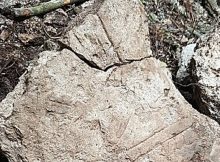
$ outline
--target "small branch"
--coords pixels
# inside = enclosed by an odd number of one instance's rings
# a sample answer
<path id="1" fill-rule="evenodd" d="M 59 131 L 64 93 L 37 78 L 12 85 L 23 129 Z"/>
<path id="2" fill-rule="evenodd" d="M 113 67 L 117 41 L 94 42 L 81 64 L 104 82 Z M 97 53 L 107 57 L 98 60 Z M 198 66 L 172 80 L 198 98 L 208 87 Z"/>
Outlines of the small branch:
<path id="1" fill-rule="evenodd" d="M 23 8 L 14 8 L 13 7 L 12 12 L 15 17 L 28 17 L 43 14 L 62 7 L 66 5 L 68 5 L 76 3 L 82 3 L 89 0 L 51 0 L 51 1 L 43 3 L 37 6 L 27 8 L 21 7 Z"/>

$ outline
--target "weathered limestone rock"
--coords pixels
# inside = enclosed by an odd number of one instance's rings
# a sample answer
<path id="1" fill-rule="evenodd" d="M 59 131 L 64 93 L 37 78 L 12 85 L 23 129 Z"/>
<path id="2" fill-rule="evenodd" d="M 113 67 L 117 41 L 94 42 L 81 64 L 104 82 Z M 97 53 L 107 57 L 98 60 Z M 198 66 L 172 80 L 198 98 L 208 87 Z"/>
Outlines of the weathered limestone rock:
<path id="1" fill-rule="evenodd" d="M 196 94 L 195 95 L 201 111 L 207 113 L 205 114 L 209 114 L 219 122 L 220 122 L 220 88 L 219 90 L 220 84 L 220 46 L 219 48 L 220 42 L 220 31 L 219 29 L 211 35 L 199 45 L 199 48 L 193 58 L 193 67 L 192 72 L 194 80 L 198 83 L 197 89 L 195 90 Z"/>
<path id="2" fill-rule="evenodd" d="M 143 8 L 138 0 L 114 0 L 110 1 L 104 1 L 97 14 L 91 14 L 86 17 L 84 22 L 79 26 L 73 27 L 67 34 L 67 38 L 63 41 L 66 45 L 71 47 L 74 51 L 82 56 L 96 67 L 104 70 L 108 68 L 113 65 L 131 61 L 136 60 L 142 59 L 151 55 L 149 47 L 147 22 L 146 17 L 144 13 L 145 12 Z"/>
<path id="3" fill-rule="evenodd" d="M 220 137 L 218 123 L 198 113 L 182 97 L 173 84 L 169 72 L 161 66 L 159 61 L 150 57 L 151 53 L 149 43 L 147 39 L 148 31 L 144 29 L 146 24 L 145 17 L 141 4 L 138 0 L 105 0 L 96 14 L 89 14 L 81 25 L 74 27 L 68 34 L 66 44 L 68 48 L 58 52 L 41 52 L 37 65 L 31 66 L 27 74 L 23 76 L 14 91 L 7 96 L 0 104 L 0 152 L 4 153 L 11 162 L 72 162 L 90 161 L 147 162 L 151 161 L 160 162 L 171 162 L 208 161 L 216 162 L 220 158 L 218 153 Z M 126 23 L 131 23 L 127 27 Z"/>
<path id="4" fill-rule="evenodd" d="M 201 158 L 208 159 L 210 153 L 214 154 L 212 150 L 212 145 L 218 138 L 218 125 L 214 122 L 199 114 L 188 105 L 174 87 L 165 69 L 161 69 L 158 62 L 154 59 L 146 59 L 110 69 L 106 72 L 94 69 L 90 67 L 68 50 L 64 50 L 61 52 L 43 52 L 38 62 L 40 64 L 33 68 L 29 74 L 27 84 L 20 83 L 14 92 L 9 95 L 1 104 L 1 149 L 7 152 L 12 161 L 75 161 L 73 160 L 96 161 L 143 161 L 146 159 L 157 161 L 189 161 L 199 154 Z"/>

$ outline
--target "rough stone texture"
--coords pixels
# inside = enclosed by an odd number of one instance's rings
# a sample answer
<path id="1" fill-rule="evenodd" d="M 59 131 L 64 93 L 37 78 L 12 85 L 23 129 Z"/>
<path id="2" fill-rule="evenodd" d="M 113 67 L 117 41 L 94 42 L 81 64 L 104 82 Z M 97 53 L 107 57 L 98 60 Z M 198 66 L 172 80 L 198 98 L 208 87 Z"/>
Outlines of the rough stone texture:
<path id="1" fill-rule="evenodd" d="M 199 48 L 193 58 L 192 62 L 193 70 L 192 68 L 193 74 L 192 78 L 193 76 L 194 80 L 198 83 L 197 89 L 195 90 L 196 94 L 195 93 L 196 99 L 202 112 L 209 114 L 219 122 L 220 122 L 220 68 L 220 46 L 219 48 L 220 42 L 220 31 L 219 29 L 205 39 L 201 44 L 200 42 Z"/>
<path id="2" fill-rule="evenodd" d="M 97 14 L 91 14 L 86 17 L 84 22 L 79 26 L 73 27 L 67 34 L 67 38 L 63 41 L 66 45 L 71 47 L 75 52 L 83 56 L 87 60 L 91 62 L 94 66 L 98 67 L 103 70 L 104 70 L 113 65 L 131 61 L 134 60 L 138 60 L 151 55 L 151 52 L 148 47 L 149 47 L 148 34 L 147 22 L 146 17 L 144 13 L 145 12 L 143 8 L 138 0 L 114 0 L 110 1 L 104 1 Z"/>
<path id="3" fill-rule="evenodd" d="M 74 40 L 74 36 L 81 31 L 92 33 L 83 38 L 81 43 L 76 44 L 70 43 L 68 48 L 58 52 L 41 52 L 37 65 L 31 66 L 27 74 L 23 75 L 20 82 L 13 92 L 9 94 L 0 104 L 0 149 L 13 162 L 52 162 L 110 161 L 129 162 L 133 161 L 140 162 L 171 162 L 207 161 L 218 162 L 219 156 L 218 152 L 220 137 L 218 123 L 198 113 L 182 97 L 173 84 L 169 72 L 161 66 L 160 62 L 153 58 L 148 58 L 151 54 L 148 39 L 146 41 L 147 31 L 136 30 L 136 26 L 140 27 L 146 25 L 143 20 L 129 25 L 126 30 L 119 30 L 114 25 L 102 29 L 103 24 L 120 24 L 115 17 L 105 19 L 105 14 L 110 15 L 122 11 L 120 16 L 126 18 L 129 24 L 129 17 L 145 18 L 144 12 L 137 12 L 142 7 L 138 0 L 105 0 L 97 14 L 91 14 L 87 16 L 82 24 L 70 31 L 68 40 Z M 118 55 L 126 61 L 104 70 L 107 66 L 115 64 L 115 60 L 119 58 L 117 54 L 112 57 L 105 53 L 99 53 L 99 59 L 95 60 L 86 49 L 93 51 L 93 47 L 98 50 L 112 48 L 114 53 L 117 48 Z M 121 39 L 121 44 L 114 43 L 110 45 L 106 43 L 110 40 L 109 35 L 116 42 Z M 134 34 L 140 46 L 128 39 L 134 39 Z M 101 46 L 90 45 L 95 40 L 99 42 Z M 90 65 L 93 60 L 100 68 Z M 101 35 L 95 29 L 105 30 Z M 126 42 L 131 42 L 127 47 Z M 76 51 L 78 46 L 81 51 Z M 93 27 L 97 22 L 97 28 Z M 103 49 L 102 45 L 107 45 Z M 123 21 L 119 18 L 118 21 Z"/>
<path id="4" fill-rule="evenodd" d="M 110 69 L 106 72 L 101 71 L 90 67 L 82 61 L 73 53 L 67 50 L 60 52 L 43 52 L 38 62 L 39 65 L 31 69 L 28 76 L 28 83 L 24 84 L 23 79 L 14 92 L 10 94 L 1 104 L 1 131 L 0 135 L 1 143 L 1 149 L 9 154 L 12 161 L 72 161 L 76 160 L 89 161 L 143 161 L 147 159 L 155 161 L 189 161 L 198 154 L 201 158 L 208 159 L 210 154 L 218 157 L 214 147 L 211 151 L 212 144 L 217 139 L 218 129 L 218 125 L 214 122 L 199 114 L 195 111 L 186 103 L 181 95 L 176 90 L 167 74 L 166 69 L 161 69 L 158 62 L 154 59 L 146 59 Z"/>

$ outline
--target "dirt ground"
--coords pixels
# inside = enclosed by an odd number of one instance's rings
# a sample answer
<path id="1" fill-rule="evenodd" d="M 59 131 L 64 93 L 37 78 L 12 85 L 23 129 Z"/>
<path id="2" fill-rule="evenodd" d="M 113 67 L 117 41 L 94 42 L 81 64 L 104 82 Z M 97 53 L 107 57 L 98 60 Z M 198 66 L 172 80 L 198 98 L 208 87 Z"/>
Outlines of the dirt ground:
<path id="1" fill-rule="evenodd" d="M 0 18 L 0 98 L 0 102 L 15 87 L 19 80 L 19 77 L 23 74 L 30 63 L 38 57 L 38 53 L 44 50 L 57 50 L 58 46 L 56 40 L 64 35 L 69 23 L 71 22 L 82 9 L 79 3 L 76 5 L 70 5 L 52 12 L 43 15 L 27 18 L 29 19 L 13 19 L 5 13 L 3 7 L 1 7 Z M 201 35 L 207 34 L 213 30 L 216 24 L 216 15 L 209 13 L 203 6 L 201 1 L 179 0 L 177 5 L 171 0 L 154 0 L 150 1 L 146 0 L 142 0 L 145 6 L 147 14 L 149 18 L 149 25 L 152 48 L 154 56 L 162 61 L 166 62 L 168 67 L 172 72 L 174 83 L 177 69 L 178 69 L 178 56 L 185 45 L 198 41 Z M 15 3 L 11 7 L 36 5 L 46 0 L 23 0 Z M 180 89 L 185 87 L 181 87 L 181 84 L 175 83 Z M 9 3 L 10 1 L 4 1 Z"/>

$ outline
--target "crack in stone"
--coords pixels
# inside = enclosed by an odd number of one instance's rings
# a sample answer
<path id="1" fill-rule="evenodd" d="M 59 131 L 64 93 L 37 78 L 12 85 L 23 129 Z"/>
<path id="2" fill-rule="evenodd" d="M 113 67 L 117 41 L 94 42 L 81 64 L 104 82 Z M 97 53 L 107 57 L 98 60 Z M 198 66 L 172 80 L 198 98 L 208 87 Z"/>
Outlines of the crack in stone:
<path id="1" fill-rule="evenodd" d="M 157 144 L 159 145 L 153 148 L 147 152 L 139 155 L 138 157 L 134 159 L 134 161 L 138 160 L 141 156 L 148 154 L 153 151 L 155 150 L 160 146 L 161 146 L 168 141 L 176 137 L 184 132 L 188 130 L 192 127 L 193 123 L 192 125 L 188 127 L 180 132 L 169 138 L 161 143 Z"/>
<path id="2" fill-rule="evenodd" d="M 146 59 L 154 57 L 152 56 L 148 56 L 138 59 L 133 59 L 132 61 L 132 59 L 125 61 L 127 62 L 113 63 L 113 64 L 108 66 L 104 69 L 101 68 L 93 61 L 86 59 L 83 54 L 81 54 L 72 49 L 69 45 L 66 44 L 61 41 L 58 41 L 58 42 L 61 47 L 60 51 L 64 49 L 67 49 L 74 53 L 77 57 L 85 63 L 92 68 L 106 72 L 110 69 L 114 68 L 115 67 L 119 67 L 125 65 L 130 64 L 134 62 L 138 62 L 143 60 Z"/>
<path id="3" fill-rule="evenodd" d="M 127 60 L 127 62 L 115 63 L 114 64 L 107 67 L 102 71 L 107 71 L 112 68 L 116 67 L 120 67 L 121 66 L 130 64 L 134 62 L 139 62 L 146 59 L 153 57 L 151 56 L 147 57 L 144 57 L 139 59 Z"/>
<path id="4" fill-rule="evenodd" d="M 92 61 L 85 58 L 84 55 L 79 53 L 74 50 L 69 46 L 61 41 L 58 41 L 59 45 L 60 43 L 61 49 L 59 50 L 67 49 L 74 53 L 78 58 L 84 62 L 89 66 L 92 68 L 99 69 L 97 70 L 102 70 L 96 63 Z"/>
<path id="5" fill-rule="evenodd" d="M 159 146 L 168 141 L 171 139 L 172 139 L 186 131 L 192 127 L 193 123 L 192 124 L 189 120 L 189 118 L 183 118 L 174 123 L 170 126 L 169 127 L 165 127 L 155 132 L 149 137 L 145 139 L 140 142 L 129 148 L 128 149 L 128 154 L 132 153 L 133 152 L 137 152 L 140 148 L 145 146 L 146 145 L 148 141 L 152 140 L 155 142 L 152 144 L 152 148 L 149 148 L 145 151 L 140 152 L 140 153 L 141 154 L 136 157 L 135 155 L 128 157 L 134 161 L 135 161 L 140 157 L 147 154 L 158 147 Z M 179 125 L 183 124 L 184 123 L 185 128 L 181 129 L 174 130 L 174 132 L 172 132 L 172 129 Z M 164 137 L 164 139 L 163 139 L 158 140 L 157 138 L 162 134 L 167 134 L 171 136 L 169 137 Z M 156 139 L 154 139 L 155 137 Z"/>

